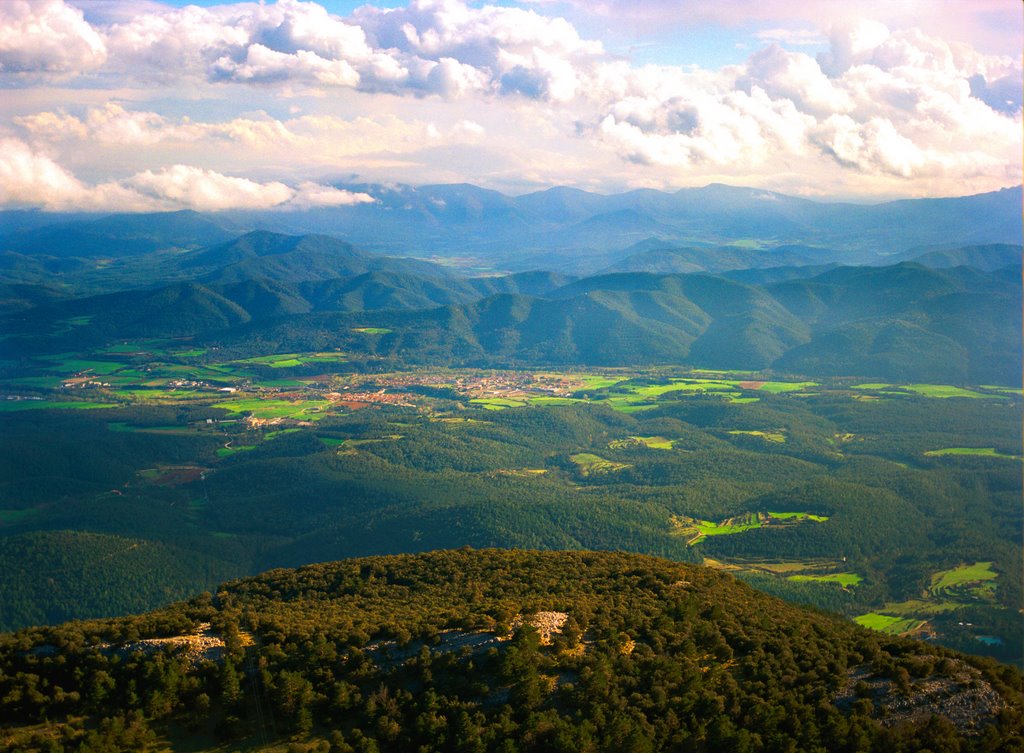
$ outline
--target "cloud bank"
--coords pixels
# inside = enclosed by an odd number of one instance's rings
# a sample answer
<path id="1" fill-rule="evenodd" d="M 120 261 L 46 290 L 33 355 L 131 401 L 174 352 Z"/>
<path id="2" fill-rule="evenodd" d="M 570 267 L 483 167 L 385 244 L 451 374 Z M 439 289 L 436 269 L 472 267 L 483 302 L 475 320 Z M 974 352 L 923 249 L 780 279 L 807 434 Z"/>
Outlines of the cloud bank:
<path id="1" fill-rule="evenodd" d="M 90 185 L 83 182 L 46 155 L 35 151 L 28 144 L 16 139 L 0 139 L 0 203 L 15 206 L 36 206 L 53 211 L 81 210 L 90 211 L 166 211 L 186 208 L 202 211 L 214 211 L 230 209 L 306 209 L 314 207 L 347 206 L 375 201 L 372 196 L 306 181 L 293 188 L 278 181 L 260 182 L 245 178 L 228 176 L 208 169 L 178 164 L 157 171 L 146 170 L 123 179 Z"/>

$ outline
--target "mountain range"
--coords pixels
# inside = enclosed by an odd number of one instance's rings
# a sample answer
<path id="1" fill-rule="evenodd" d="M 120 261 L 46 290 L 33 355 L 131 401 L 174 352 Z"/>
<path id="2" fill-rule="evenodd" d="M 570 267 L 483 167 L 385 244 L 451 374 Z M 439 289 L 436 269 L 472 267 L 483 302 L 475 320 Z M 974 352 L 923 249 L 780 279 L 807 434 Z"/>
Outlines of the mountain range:
<path id="1" fill-rule="evenodd" d="M 269 211 L 223 212 L 200 215 L 192 211 L 90 218 L 26 212 L 0 212 L 0 252 L 49 257 L 122 257 L 169 249 L 194 249 L 229 240 L 248 230 L 264 229 L 291 235 L 318 233 L 339 237 L 367 250 L 393 255 L 425 257 L 462 257 L 465 263 L 508 272 L 547 268 L 569 274 L 591 274 L 608 268 L 649 247 L 686 249 L 691 258 L 715 259 L 704 271 L 718 271 L 725 262 L 719 249 L 725 246 L 748 266 L 774 266 L 791 263 L 794 255 L 814 263 L 875 263 L 916 248 L 916 253 L 992 243 L 1019 244 L 1022 236 L 1020 186 L 968 197 L 904 200 L 872 205 L 818 202 L 768 191 L 715 184 L 671 193 L 645 189 L 607 196 L 561 186 L 515 198 L 470 185 L 353 185 L 344 187 L 374 196 L 374 203 L 296 212 Z"/>
<path id="2" fill-rule="evenodd" d="M 291 236 L 257 230 L 196 251 L 145 255 L 140 261 L 155 266 L 134 268 L 137 288 L 64 300 L 53 286 L 9 282 L 4 288 L 8 315 L 4 325 L 13 354 L 55 347 L 63 321 L 86 318 L 90 326 L 62 336 L 96 345 L 121 337 L 193 337 L 203 344 L 242 351 L 270 348 L 279 352 L 338 349 L 415 364 L 586 364 L 607 366 L 682 362 L 719 369 L 772 369 L 793 373 L 864 376 L 898 380 L 1014 383 L 1020 379 L 1021 325 L 1009 312 L 1020 311 L 1020 247 L 997 245 L 925 253 L 940 269 L 914 262 L 858 267 L 827 265 L 750 268 L 720 274 L 664 272 L 665 258 L 685 259 L 683 251 L 642 250 L 627 259 L 635 269 L 576 278 L 545 270 L 501 276 L 464 277 L 429 261 L 375 255 L 328 236 Z M 369 325 L 388 330 L 373 338 L 357 331 Z M 949 265 L 957 260 L 974 261 L 985 268 Z M 799 252 L 790 248 L 781 255 L 790 263 Z M 722 252 L 723 258 L 739 263 L 737 254 Z"/>

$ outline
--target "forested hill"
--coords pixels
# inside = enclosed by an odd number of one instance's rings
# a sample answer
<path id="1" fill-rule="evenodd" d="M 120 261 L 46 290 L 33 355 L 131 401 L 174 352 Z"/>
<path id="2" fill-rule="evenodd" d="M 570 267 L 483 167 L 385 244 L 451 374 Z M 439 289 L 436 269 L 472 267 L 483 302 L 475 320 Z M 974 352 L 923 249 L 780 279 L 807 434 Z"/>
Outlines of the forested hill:
<path id="1" fill-rule="evenodd" d="M 896 380 L 1013 384 L 1020 382 L 1021 356 L 1020 303 L 1020 266 L 986 272 L 968 267 L 933 269 L 914 263 L 868 267 L 810 267 L 804 273 L 748 270 L 743 281 L 706 274 L 623 272 L 572 280 L 549 272 L 468 279 L 441 276 L 440 268 L 418 261 L 373 257 L 332 239 L 251 234 L 241 240 L 199 253 L 196 269 L 210 270 L 200 279 L 56 302 L 34 287 L 7 285 L 9 314 L 0 320 L 12 359 L 138 337 L 192 337 L 205 347 L 217 347 L 238 355 L 342 349 L 364 358 L 388 358 L 398 365 L 589 366 L 689 363 L 720 369 L 766 369 L 814 375 L 849 375 Z M 367 325 L 387 332 L 384 337 L 365 338 Z M 89 322 L 87 327 L 69 330 L 67 321 Z"/>
<path id="2" fill-rule="evenodd" d="M 486 751 L 1020 751 L 1023 679 L 1016 669 L 922 643 L 876 634 L 831 617 L 779 602 L 720 572 L 636 554 L 464 550 L 350 560 L 280 571 L 226 584 L 218 592 L 139 617 L 75 623 L 0 636 L 0 747 L 9 751 L 77 750 Z"/>

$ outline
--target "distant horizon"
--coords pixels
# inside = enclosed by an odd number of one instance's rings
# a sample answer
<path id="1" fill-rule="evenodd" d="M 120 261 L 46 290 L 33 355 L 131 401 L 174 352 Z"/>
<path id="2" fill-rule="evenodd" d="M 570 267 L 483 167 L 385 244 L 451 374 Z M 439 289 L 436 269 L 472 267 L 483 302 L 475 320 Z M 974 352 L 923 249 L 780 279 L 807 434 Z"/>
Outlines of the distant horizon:
<path id="1" fill-rule="evenodd" d="M 379 189 L 393 186 L 417 190 L 433 188 L 445 188 L 465 186 L 482 191 L 494 192 L 510 199 L 517 199 L 559 189 L 573 190 L 592 195 L 608 197 L 619 196 L 639 191 L 650 191 L 670 195 L 686 191 L 698 191 L 717 186 L 739 190 L 760 191 L 782 195 L 789 198 L 821 204 L 848 204 L 867 207 L 905 201 L 926 200 L 959 199 L 1024 189 L 1024 184 L 1009 185 L 982 192 L 941 196 L 905 197 L 874 197 L 802 196 L 750 186 L 719 183 L 710 183 L 700 186 L 684 186 L 676 188 L 637 188 L 620 191 L 604 191 L 583 189 L 572 185 L 552 185 L 518 193 L 513 193 L 465 182 L 455 183 L 428 183 L 416 184 L 392 182 L 373 183 L 365 182 L 339 182 L 329 185 L 342 190 L 356 188 Z M 298 207 L 288 206 L 263 208 L 231 207 L 219 209 L 206 209 L 190 207 L 173 207 L 158 209 L 54 209 L 37 206 L 0 206 L 0 214 L 11 213 L 31 213 L 61 215 L 86 215 L 99 217 L 122 214 L 172 214 L 176 213 L 215 214 L 268 212 L 273 213 L 295 213 L 331 207 Z"/>

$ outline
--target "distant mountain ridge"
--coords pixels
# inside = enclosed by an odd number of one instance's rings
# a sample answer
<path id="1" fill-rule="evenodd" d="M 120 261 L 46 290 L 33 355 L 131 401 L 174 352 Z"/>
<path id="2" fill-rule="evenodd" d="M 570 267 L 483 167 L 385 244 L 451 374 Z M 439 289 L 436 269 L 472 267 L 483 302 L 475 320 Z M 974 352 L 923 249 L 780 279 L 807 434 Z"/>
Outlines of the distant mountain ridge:
<path id="1" fill-rule="evenodd" d="M 203 275 L 163 286 L 63 301 L 43 287 L 11 285 L 5 329 L 17 337 L 8 344 L 13 352 L 59 346 L 50 337 L 74 337 L 65 347 L 129 337 L 197 337 L 206 343 L 242 351 L 289 352 L 339 348 L 409 364 L 516 366 L 582 364 L 606 366 L 685 363 L 723 369 L 773 369 L 813 375 L 854 375 L 900 380 L 1013 384 L 1020 379 L 1021 363 L 1021 279 L 1010 267 L 988 272 L 965 266 L 935 269 L 908 262 L 882 267 L 793 267 L 744 270 L 742 274 L 620 272 L 575 279 L 544 271 L 499 277 L 459 278 L 428 262 L 371 255 L 322 235 L 297 238 L 260 232 L 207 250 L 177 256 Z M 356 331 L 370 322 L 389 331 L 381 337 L 367 338 Z M 89 327 L 70 333 L 59 322 L 86 317 Z"/>
<path id="2" fill-rule="evenodd" d="M 119 215 L 87 220 L 54 215 L 54 224 L 40 227 L 38 216 L 0 212 L 0 227 L 9 215 L 11 230 L 0 233 L 0 252 L 58 256 L 131 255 L 170 247 L 198 248 L 229 240 L 248 230 L 266 230 L 295 235 L 324 234 L 342 238 L 360 248 L 402 256 L 470 256 L 493 268 L 509 271 L 543 268 L 572 274 L 591 273 L 623 261 L 622 250 L 647 239 L 679 248 L 740 246 L 768 253 L 798 244 L 821 250 L 808 263 L 874 263 L 913 248 L 1019 243 L 1022 236 L 1021 186 L 967 197 L 902 200 L 871 205 L 818 202 L 769 191 L 716 184 L 669 193 L 648 189 L 604 196 L 562 186 L 516 197 L 466 184 L 423 186 L 345 185 L 376 198 L 373 203 L 295 212 L 271 211 L 227 211 L 202 215 L 189 211 L 144 215 Z"/>

